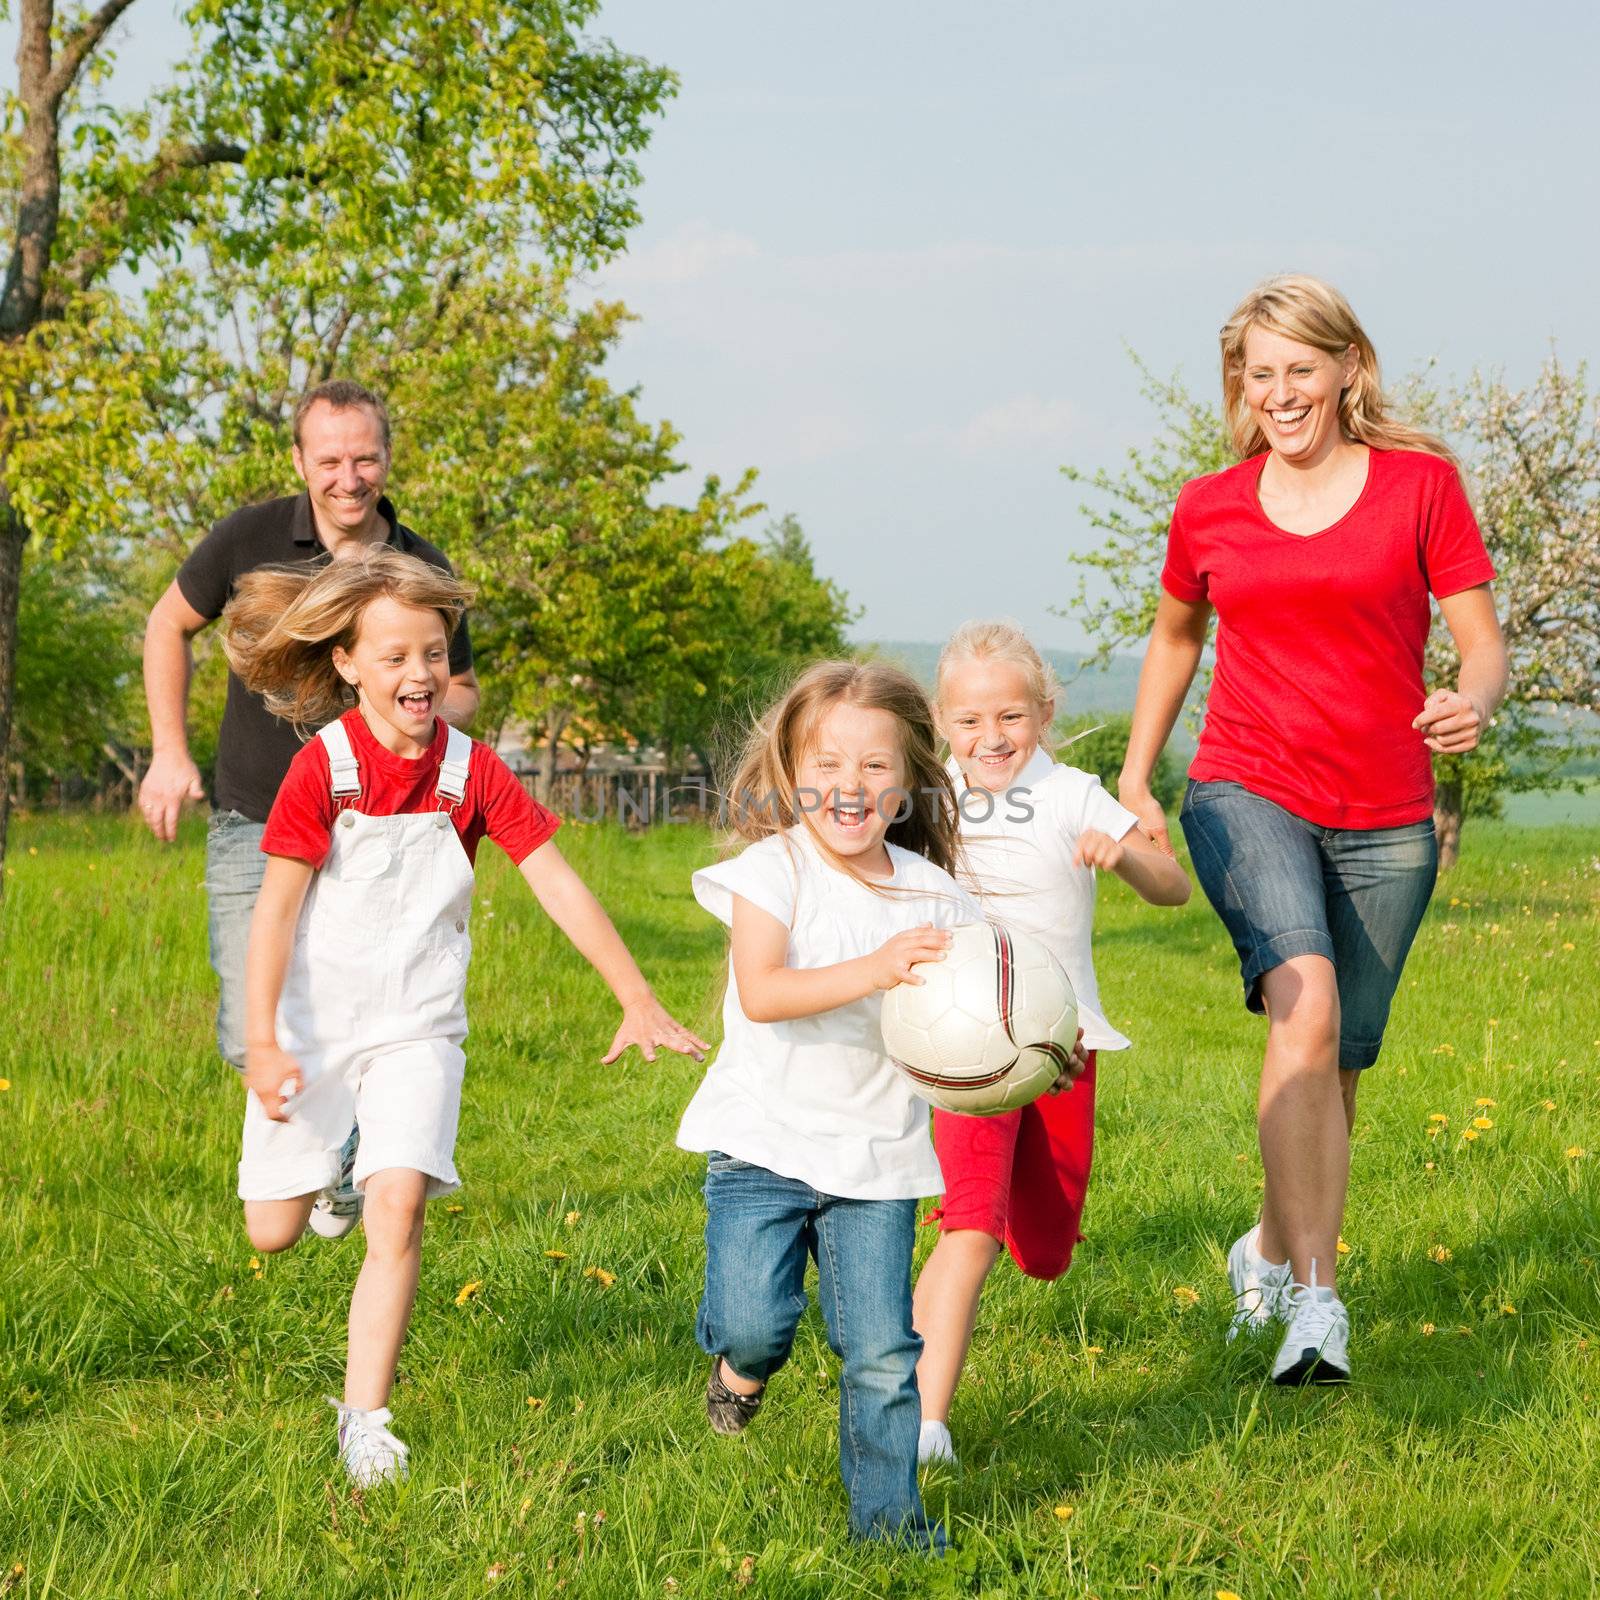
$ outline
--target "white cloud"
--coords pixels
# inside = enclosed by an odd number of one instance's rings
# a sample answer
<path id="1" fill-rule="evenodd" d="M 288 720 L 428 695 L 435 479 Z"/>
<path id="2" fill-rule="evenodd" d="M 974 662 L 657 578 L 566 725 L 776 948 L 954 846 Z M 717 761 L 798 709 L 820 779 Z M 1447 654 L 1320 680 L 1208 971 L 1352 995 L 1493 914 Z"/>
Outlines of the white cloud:
<path id="1" fill-rule="evenodd" d="M 643 286 L 680 285 L 696 282 L 715 275 L 732 263 L 747 261 L 760 256 L 760 247 L 753 238 L 735 231 L 715 229 L 701 220 L 682 225 L 656 243 L 624 254 L 606 267 L 599 284 L 602 293 L 625 291 Z"/>
<path id="2" fill-rule="evenodd" d="M 973 456 L 1009 451 L 1063 446 L 1077 427 L 1080 419 L 1077 408 L 1064 399 L 1048 399 L 1034 394 L 1025 394 L 986 408 L 970 418 L 955 431 L 954 442 L 963 454 Z"/>

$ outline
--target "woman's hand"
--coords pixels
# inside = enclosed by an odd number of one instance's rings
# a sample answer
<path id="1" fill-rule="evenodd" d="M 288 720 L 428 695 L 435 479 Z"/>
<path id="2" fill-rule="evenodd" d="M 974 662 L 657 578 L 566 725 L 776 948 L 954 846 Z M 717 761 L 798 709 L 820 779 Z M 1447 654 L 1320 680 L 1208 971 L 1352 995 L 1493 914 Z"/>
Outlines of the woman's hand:
<path id="1" fill-rule="evenodd" d="M 274 1044 L 247 1046 L 244 1079 L 247 1088 L 256 1096 L 269 1120 L 284 1122 L 289 1120 L 288 1100 L 299 1093 L 304 1085 L 303 1071 L 295 1058 Z"/>
<path id="2" fill-rule="evenodd" d="M 1439 754 L 1462 754 L 1477 748 L 1481 731 L 1488 719 L 1482 708 L 1473 699 L 1454 690 L 1441 689 L 1428 696 L 1422 711 L 1414 720 L 1412 726 L 1424 734 L 1424 742 L 1429 749 Z"/>
<path id="3" fill-rule="evenodd" d="M 917 963 L 942 959 L 951 941 L 951 934 L 928 923 L 896 935 L 867 957 L 869 976 L 875 990 L 888 990 L 903 982 L 920 985 L 925 981 L 912 973 L 911 968 Z"/>
<path id="4" fill-rule="evenodd" d="M 627 1006 L 608 1053 L 601 1058 L 603 1065 L 613 1063 L 632 1046 L 637 1046 L 647 1062 L 655 1062 L 657 1048 L 666 1048 L 702 1061 L 708 1045 L 677 1022 L 653 995 Z"/>
<path id="5" fill-rule="evenodd" d="M 1137 787 L 1119 784 L 1119 799 L 1121 804 L 1136 816 L 1140 830 L 1166 856 L 1176 858 L 1170 839 L 1165 811 L 1148 787 Z"/>
<path id="6" fill-rule="evenodd" d="M 1068 1066 L 1064 1068 L 1046 1092 L 1054 1096 L 1071 1087 L 1087 1068 L 1087 1057 L 1082 1045 L 1084 1030 L 1079 1026 Z"/>

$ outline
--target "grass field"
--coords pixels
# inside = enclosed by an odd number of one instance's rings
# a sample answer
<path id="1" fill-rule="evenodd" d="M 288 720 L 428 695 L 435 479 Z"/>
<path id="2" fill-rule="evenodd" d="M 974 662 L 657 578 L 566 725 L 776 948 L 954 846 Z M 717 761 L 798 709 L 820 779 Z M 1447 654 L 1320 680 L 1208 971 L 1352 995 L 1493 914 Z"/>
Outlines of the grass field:
<path id="1" fill-rule="evenodd" d="M 699 1070 L 688 1060 L 599 1068 L 613 1010 L 492 848 L 481 864 L 460 1195 L 431 1212 L 419 1302 L 393 1407 L 414 1464 L 406 1489 L 354 1495 L 335 1468 L 332 1412 L 359 1237 L 254 1261 L 232 1196 L 242 1091 L 211 1051 L 200 824 L 163 850 L 121 820 L 60 818 L 15 825 L 0 938 L 0 1594 L 17 1597 L 661 1596 L 1407 1596 L 1590 1595 L 1600 1583 L 1600 1017 L 1596 988 L 1600 828 L 1469 827 L 1462 864 L 1436 895 L 1358 1118 L 1343 1284 L 1353 1315 L 1356 1380 L 1346 1391 L 1280 1392 L 1262 1384 L 1269 1348 L 1225 1345 L 1224 1248 L 1251 1218 L 1260 1186 L 1252 1117 L 1261 1025 L 1243 1012 L 1222 931 L 1200 898 L 1178 914 L 1138 907 L 1119 884 L 1103 891 L 1098 956 L 1107 1007 L 1137 1046 L 1103 1065 L 1097 1173 L 1076 1266 L 1053 1288 L 997 1272 L 952 1424 L 966 1470 L 925 1484 L 955 1543 L 943 1564 L 849 1545 L 835 1463 L 835 1372 L 815 1313 L 751 1433 L 731 1442 L 708 1434 L 692 1326 L 701 1259 L 699 1167 L 671 1138 Z M 593 827 L 562 835 L 672 1008 L 712 1027 L 723 935 L 688 897 L 688 873 L 713 847 L 690 827 L 632 837 Z"/>

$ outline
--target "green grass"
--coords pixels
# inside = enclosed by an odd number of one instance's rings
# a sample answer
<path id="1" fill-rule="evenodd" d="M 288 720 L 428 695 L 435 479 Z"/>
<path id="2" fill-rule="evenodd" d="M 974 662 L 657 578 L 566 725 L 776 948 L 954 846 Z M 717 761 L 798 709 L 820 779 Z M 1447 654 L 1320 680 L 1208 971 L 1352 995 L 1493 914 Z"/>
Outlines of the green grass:
<path id="1" fill-rule="evenodd" d="M 1262 1384 L 1269 1349 L 1226 1345 L 1223 1252 L 1258 1202 L 1252 1099 L 1263 1033 L 1240 1005 L 1230 951 L 1203 901 L 1175 914 L 1136 906 L 1119 884 L 1103 892 L 1098 959 L 1109 1012 L 1138 1043 L 1103 1067 L 1097 1172 L 1077 1264 L 1056 1287 L 997 1272 L 952 1423 L 966 1472 L 926 1485 L 956 1544 L 942 1565 L 850 1546 L 835 1462 L 836 1373 L 814 1312 L 756 1427 L 736 1442 L 707 1433 L 692 1324 L 701 1260 L 698 1162 L 672 1148 L 674 1123 L 699 1074 L 692 1062 L 595 1064 L 614 1024 L 611 1004 L 492 849 L 481 867 L 459 1209 L 432 1208 L 419 1300 L 393 1407 L 415 1467 L 407 1489 L 355 1496 L 337 1474 L 325 1395 L 340 1388 L 343 1318 L 361 1244 L 311 1241 L 255 1271 L 232 1193 L 242 1092 L 212 1052 L 199 827 L 162 850 L 121 820 L 61 818 L 16 825 L 0 923 L 0 1322 L 0 1593 L 25 1597 L 495 1595 L 1008 1596 L 1539 1596 L 1592 1594 L 1600 1552 L 1600 1007 L 1595 997 L 1600 831 L 1469 826 L 1463 863 L 1434 900 L 1358 1118 L 1343 1286 L 1354 1316 L 1356 1380 L 1345 1392 L 1280 1392 Z M 712 1026 L 723 937 L 688 897 L 688 871 L 712 851 L 705 833 L 676 827 L 637 837 L 591 827 L 563 835 L 672 1008 Z M 1480 1113 L 1495 1123 L 1470 1145 L 1459 1133 Z"/>

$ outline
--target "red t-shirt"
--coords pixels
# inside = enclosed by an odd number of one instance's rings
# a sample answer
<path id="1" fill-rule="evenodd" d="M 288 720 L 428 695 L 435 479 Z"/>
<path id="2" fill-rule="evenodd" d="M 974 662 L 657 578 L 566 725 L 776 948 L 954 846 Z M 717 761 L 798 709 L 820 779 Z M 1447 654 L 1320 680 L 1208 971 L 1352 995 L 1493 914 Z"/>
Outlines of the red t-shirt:
<path id="1" fill-rule="evenodd" d="M 473 739 L 466 791 L 451 816 L 469 861 L 474 860 L 478 841 L 489 836 L 517 865 L 556 832 L 560 819 L 529 797 L 505 763 L 486 745 Z M 320 869 L 328 853 L 337 812 L 331 791 L 331 774 L 326 747 L 320 738 L 311 738 L 294 757 L 269 814 L 261 844 L 264 853 L 295 858 Z M 416 760 L 395 755 L 378 744 L 358 709 L 351 709 L 341 718 L 357 758 L 361 792 L 353 808 L 369 816 L 388 816 L 428 812 L 441 808 L 436 787 L 449 733 L 442 719 L 437 720 L 435 740 L 427 754 Z"/>
<path id="2" fill-rule="evenodd" d="M 1217 611 L 1216 663 L 1200 743 L 1189 773 L 1196 780 L 1231 780 L 1321 826 L 1374 829 L 1421 821 L 1432 813 L 1432 756 L 1411 723 L 1424 703 L 1423 655 L 1430 622 L 1429 594 L 1443 597 L 1491 580 L 1495 574 L 1463 487 L 1451 463 L 1423 452 L 1372 449 L 1363 492 L 1347 514 L 1319 534 L 1296 537 L 1269 521 L 1257 493 L 1266 454 L 1184 485 L 1174 510 L 1161 586 L 1183 602 L 1209 601 Z"/>

